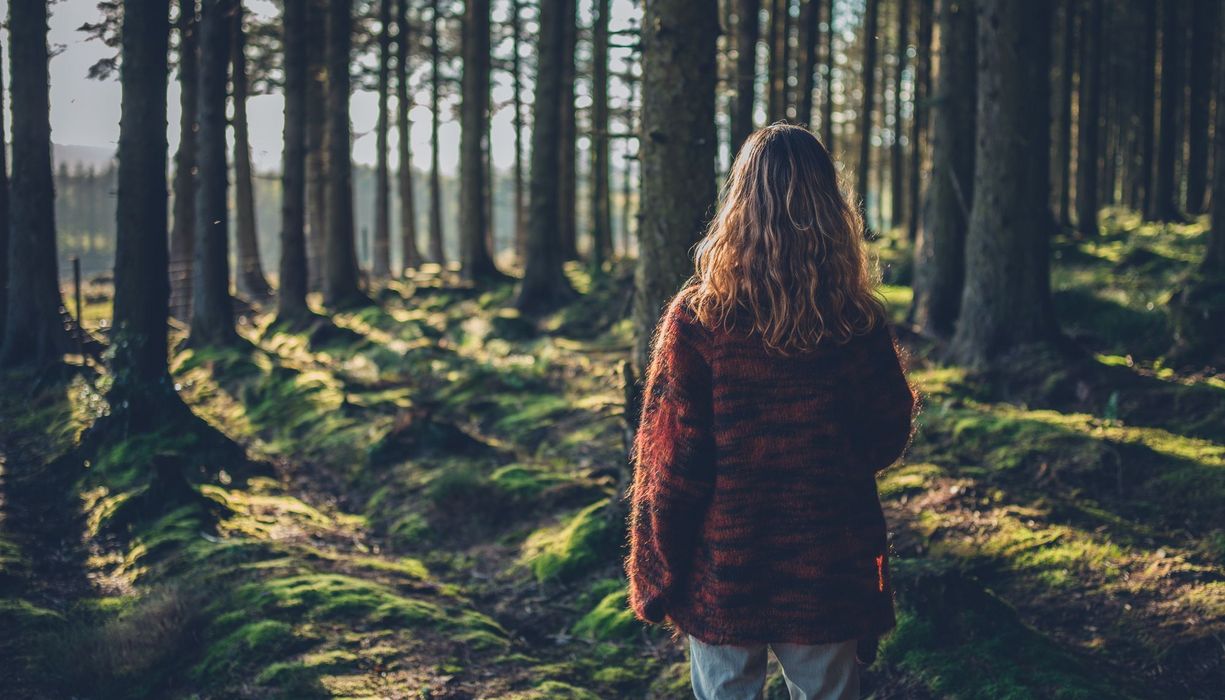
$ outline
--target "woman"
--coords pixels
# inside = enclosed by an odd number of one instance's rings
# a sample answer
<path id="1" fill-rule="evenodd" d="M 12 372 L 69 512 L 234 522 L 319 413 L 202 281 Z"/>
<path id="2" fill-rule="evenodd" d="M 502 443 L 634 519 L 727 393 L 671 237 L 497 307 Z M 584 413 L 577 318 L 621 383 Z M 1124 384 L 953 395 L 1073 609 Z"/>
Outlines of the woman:
<path id="1" fill-rule="evenodd" d="M 742 147 L 724 189 L 718 213 L 696 250 L 695 274 L 665 311 L 656 331 L 635 448 L 635 479 L 631 490 L 629 599 L 636 616 L 651 623 L 670 622 L 690 639 L 691 677 L 697 698 L 755 699 L 765 680 L 768 647 L 779 658 L 792 698 L 854 698 L 858 695 L 857 642 L 874 653 L 876 638 L 895 624 L 887 561 L 886 528 L 873 476 L 899 458 L 910 438 L 915 403 L 869 271 L 860 216 L 842 193 L 831 157 L 819 141 L 804 128 L 779 124 L 755 132 Z"/>

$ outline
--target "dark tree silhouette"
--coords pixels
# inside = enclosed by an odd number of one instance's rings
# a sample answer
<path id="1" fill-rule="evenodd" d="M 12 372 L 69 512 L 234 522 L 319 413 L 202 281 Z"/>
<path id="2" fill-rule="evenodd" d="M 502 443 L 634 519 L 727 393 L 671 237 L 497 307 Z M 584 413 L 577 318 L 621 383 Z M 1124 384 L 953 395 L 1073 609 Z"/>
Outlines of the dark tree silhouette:
<path id="1" fill-rule="evenodd" d="M 1081 45 L 1082 49 L 1079 91 L 1076 206 L 1077 230 L 1081 235 L 1096 236 L 1098 232 L 1097 217 L 1099 206 L 1099 170 L 1098 166 L 1101 138 L 1099 123 L 1101 117 L 1102 31 L 1102 0 L 1090 0 L 1084 19 Z"/>
<path id="2" fill-rule="evenodd" d="M 823 100 L 822 127 L 821 131 L 824 144 L 832 154 L 835 150 L 833 126 L 833 76 L 835 63 L 834 42 L 835 35 L 834 26 L 836 6 L 836 0 L 829 0 L 826 14 L 827 20 L 824 91 Z"/>
<path id="3" fill-rule="evenodd" d="M 577 41 L 577 0 L 565 0 L 564 5 L 567 9 L 564 40 L 565 46 L 562 58 L 562 93 L 558 106 L 561 111 L 560 124 L 560 135 L 561 143 L 558 162 L 559 214 L 557 225 L 559 229 L 559 239 L 564 259 L 571 260 L 577 258 L 577 203 L 576 140 L 577 132 L 575 104 L 576 75 L 575 56 Z"/>
<path id="4" fill-rule="evenodd" d="M 975 151 L 973 143 L 965 136 L 975 133 L 976 91 L 976 54 L 974 5 L 971 1 L 940 2 L 939 19 L 941 38 L 939 52 L 940 69 L 932 102 L 931 174 L 923 206 L 922 224 L 916 236 L 912 320 L 923 332 L 938 336 L 951 336 L 958 315 L 965 273 L 964 248 L 974 190 Z"/>
<path id="5" fill-rule="evenodd" d="M 264 273 L 259 248 L 255 209 L 252 161 L 247 112 L 249 85 L 246 50 L 245 12 L 241 0 L 236 5 L 232 18 L 233 37 L 231 46 L 232 64 L 233 117 L 235 192 L 235 241 L 237 245 L 237 261 L 236 280 L 239 293 L 251 299 L 260 300 L 270 296 L 271 290 Z"/>
<path id="6" fill-rule="evenodd" d="M 1220 0 L 1193 0 L 1191 34 L 1188 113 L 1187 119 L 1188 143 L 1186 166 L 1186 188 L 1185 211 L 1190 214 L 1198 214 L 1205 211 L 1205 200 L 1208 189 L 1208 156 L 1210 151 L 1209 132 L 1211 97 L 1211 77 L 1214 73 L 1213 60 L 1214 41 L 1220 41 L 1217 37 L 1216 16 L 1220 11 Z M 1223 66 L 1216 66 L 1215 71 L 1225 70 Z M 1223 100 L 1218 96 L 1218 104 Z"/>
<path id="7" fill-rule="evenodd" d="M 229 288 L 226 135 L 226 103 L 227 69 L 230 62 L 231 15 L 235 7 L 235 0 L 202 0 L 200 20 L 200 53 L 197 116 L 198 121 L 196 163 L 197 169 L 197 188 L 195 202 L 195 234 L 191 328 L 190 340 L 195 345 L 226 344 L 237 341 Z"/>
<path id="8" fill-rule="evenodd" d="M 7 154 L 8 146 L 5 134 L 3 109 L 0 109 L 0 343 L 3 342 L 7 301 L 8 280 L 9 224 L 9 186 L 7 160 Z M 0 96 L 4 88 L 3 75 L 3 51 L 0 47 Z"/>
<path id="9" fill-rule="evenodd" d="M 891 225 L 896 228 L 902 226 L 905 219 L 905 179 L 903 175 L 904 156 L 902 140 L 902 108 L 903 78 L 907 61 L 910 8 L 910 0 L 899 0 L 898 30 L 896 52 L 897 58 L 893 99 L 893 137 L 891 143 L 891 168 L 890 172 L 891 200 Z"/>
<path id="10" fill-rule="evenodd" d="M 439 131 L 440 119 L 441 67 L 442 56 L 439 36 L 441 19 L 439 5 L 439 0 L 432 0 L 432 10 L 430 26 L 431 66 L 431 164 L 429 183 L 429 229 L 428 234 L 429 254 L 433 262 L 441 264 L 446 262 L 442 227 L 440 162 L 439 158 L 440 144 Z"/>
<path id="11" fill-rule="evenodd" d="M 816 67 L 818 58 L 819 34 L 822 0 L 804 0 L 799 20 L 800 26 L 800 56 L 798 62 L 799 71 L 796 100 L 796 121 L 801 124 L 812 125 L 813 99 Z"/>
<path id="12" fill-rule="evenodd" d="M 557 164 L 560 158 L 560 133 L 561 111 L 558 106 L 563 93 L 562 82 L 566 26 L 567 21 L 573 21 L 573 0 L 543 3 L 540 10 L 531 158 L 530 203 L 525 271 L 516 300 L 517 309 L 534 312 L 549 308 L 572 297 L 575 293 L 563 271 L 564 260 L 557 224 L 560 212 Z"/>
<path id="13" fill-rule="evenodd" d="M 634 359 L 637 370 L 646 368 L 650 337 L 664 306 L 691 272 L 690 248 L 701 235 L 715 197 L 715 156 L 716 152 L 715 109 L 717 12 L 715 0 L 657 0 L 646 7 L 643 29 L 641 184 L 642 194 L 634 319 L 636 337 Z"/>
<path id="14" fill-rule="evenodd" d="M 324 303 L 331 308 L 342 309 L 366 304 L 370 301 L 359 288 L 354 229 L 351 148 L 351 129 L 349 116 L 352 12 L 352 0 L 330 0 L 328 5 L 326 58 L 328 82 L 326 115 L 328 148 L 327 206 L 328 220 L 325 234 L 324 281 Z"/>
<path id="15" fill-rule="evenodd" d="M 306 0 L 308 48 L 307 118 L 307 210 L 308 232 L 307 245 L 308 267 L 308 288 L 322 291 L 327 223 L 327 183 L 328 159 L 326 118 L 327 110 L 327 86 L 325 61 L 327 0 Z"/>
<path id="16" fill-rule="evenodd" d="M 3 343 L 0 347 L 0 367 L 55 362 L 73 345 L 61 317 L 62 302 L 58 280 L 48 84 L 47 4 L 46 0 L 9 3 L 10 70 L 20 65 L 20 70 L 11 70 L 10 81 L 12 175 L 10 181 L 8 292 Z"/>
<path id="17" fill-rule="evenodd" d="M 861 206 L 866 218 L 869 181 L 871 170 L 871 137 L 875 96 L 877 45 L 876 38 L 880 0 L 867 0 L 867 5 L 863 31 L 864 51 L 863 76 L 863 98 L 859 137 L 859 156 L 857 166 L 856 196 L 861 199 Z"/>
<path id="18" fill-rule="evenodd" d="M 1181 35 L 1180 7 L 1183 3 L 1168 1 L 1162 3 L 1161 40 L 1160 118 L 1156 151 L 1156 166 L 1154 175 L 1153 192 L 1149 205 L 1148 218 L 1157 221 L 1178 221 L 1182 219 L 1177 199 L 1177 186 L 1175 163 L 1182 134 L 1182 110 L 1185 82 L 1183 72 L 1184 43 Z"/>
<path id="19" fill-rule="evenodd" d="M 293 324 L 307 316 L 307 272 L 305 191 L 306 183 L 306 135 L 308 115 L 307 101 L 309 61 L 308 54 L 308 5 L 303 2 L 288 2 L 283 5 L 284 48 L 284 108 L 281 223 L 281 250 L 277 314 L 279 323 Z"/>
<path id="20" fill-rule="evenodd" d="M 525 179 L 523 150 L 523 141 L 524 129 L 523 125 L 522 82 L 522 48 L 523 36 L 521 0 L 512 0 L 511 9 L 512 47 L 512 59 L 511 63 L 513 96 L 512 101 L 514 111 L 512 121 L 514 132 L 514 191 L 513 195 L 514 217 L 514 250 L 521 263 L 526 253 L 527 223 L 525 200 Z"/>
<path id="21" fill-rule="evenodd" d="M 592 240 L 591 261 L 593 269 L 598 271 L 602 269 L 603 262 L 611 258 L 613 244 L 610 205 L 610 187 L 608 82 L 609 0 L 595 0 L 595 15 L 593 19 L 592 46 L 592 131 L 590 188 L 592 225 Z"/>
<path id="22" fill-rule="evenodd" d="M 925 154 L 929 145 L 928 127 L 932 89 L 932 68 L 931 53 L 934 0 L 918 0 L 918 29 L 915 74 L 915 93 L 913 103 L 914 110 L 911 139 L 912 157 L 910 163 L 908 195 L 911 206 L 911 214 L 908 220 L 908 238 L 912 241 L 916 240 L 922 213 L 922 176 Z"/>
<path id="23" fill-rule="evenodd" d="M 180 89 L 180 141 L 175 158 L 173 226 L 170 237 L 170 262 L 171 312 L 175 317 L 186 320 L 190 317 L 194 242 L 195 177 L 196 117 L 198 74 L 197 0 L 178 0 L 179 15 L 177 22 L 179 41 L 178 66 L 178 81 Z"/>
<path id="24" fill-rule="evenodd" d="M 413 183 L 410 116 L 410 110 L 408 62 L 410 49 L 410 28 L 408 18 L 408 0 L 398 0 L 396 10 L 397 35 L 396 40 L 396 86 L 399 174 L 398 181 L 401 210 L 400 229 L 402 264 L 404 268 L 416 268 L 420 266 L 422 258 L 417 242 L 417 216 Z"/>
<path id="25" fill-rule="evenodd" d="M 955 354 L 972 367 L 987 365 L 1015 347 L 1051 340 L 1056 333 L 1049 284 L 1049 76 L 1051 0 L 977 0 L 977 87 L 975 181 L 974 199 L 966 243 L 966 276 L 959 320 L 953 342 Z"/>
<path id="26" fill-rule="evenodd" d="M 375 202 L 375 218 L 372 250 L 371 275 L 376 278 L 387 278 L 391 271 L 390 216 L 390 198 L 389 139 L 390 119 L 389 104 L 391 49 L 392 0 L 379 0 L 378 9 L 379 24 L 378 44 L 377 95 Z"/>
<path id="27" fill-rule="evenodd" d="M 1056 188 L 1057 192 L 1056 219 L 1060 226 L 1067 228 L 1072 226 L 1071 197 L 1071 158 L 1072 110 L 1073 87 L 1078 53 L 1075 35 L 1078 4 L 1076 0 L 1063 0 L 1060 79 L 1058 114 L 1058 133 L 1053 157 L 1057 171 Z"/>
<path id="28" fill-rule="evenodd" d="M 494 263 L 486 241 L 488 226 L 486 203 L 487 173 L 483 145 L 488 120 L 490 80 L 490 0 L 465 0 L 461 121 L 460 188 L 460 249 L 461 273 L 466 279 L 475 280 L 493 278 L 501 276 Z"/>
<path id="29" fill-rule="evenodd" d="M 754 129 L 754 118 L 757 46 L 760 33 L 760 16 L 761 0 L 737 0 L 736 46 L 737 50 L 735 107 L 731 117 L 731 136 L 730 149 L 733 156 Z"/>

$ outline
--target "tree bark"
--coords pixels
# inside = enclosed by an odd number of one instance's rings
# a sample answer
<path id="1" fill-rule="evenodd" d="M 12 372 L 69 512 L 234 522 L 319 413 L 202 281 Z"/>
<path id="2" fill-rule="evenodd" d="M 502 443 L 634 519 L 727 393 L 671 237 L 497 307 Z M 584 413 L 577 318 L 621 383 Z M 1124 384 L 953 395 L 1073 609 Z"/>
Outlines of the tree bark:
<path id="1" fill-rule="evenodd" d="M 379 13 L 380 29 L 378 38 L 379 50 L 377 78 L 378 84 L 376 139 L 375 214 L 371 267 L 371 276 L 380 279 L 389 278 L 391 271 L 390 210 L 389 131 L 390 127 L 389 97 L 390 83 L 392 0 L 379 0 Z"/>
<path id="2" fill-rule="evenodd" d="M 197 188 L 195 204 L 195 231 L 197 237 L 194 254 L 192 308 L 190 341 L 195 345 L 231 344 L 237 341 L 229 287 L 226 133 L 226 95 L 227 69 L 230 59 L 231 17 L 235 7 L 235 0 L 202 0 L 200 20 L 200 55 L 197 112 Z"/>
<path id="3" fill-rule="evenodd" d="M 959 311 L 965 273 L 965 241 L 974 194 L 975 151 L 973 142 L 965 136 L 976 133 L 976 21 L 972 2 L 941 0 L 938 19 L 940 28 L 939 63 L 936 91 L 930 98 L 932 122 L 931 149 L 932 168 L 923 206 L 923 222 L 916 236 L 911 320 L 925 333 L 942 337 L 951 336 Z"/>
<path id="4" fill-rule="evenodd" d="M 1168 0 L 1162 4 L 1160 125 L 1159 124 L 1153 192 L 1148 213 L 1148 219 L 1165 222 L 1182 220 L 1182 215 L 1178 207 L 1175 163 L 1182 134 L 1182 108 L 1185 82 L 1183 72 L 1183 46 L 1179 8 L 1181 3 Z"/>
<path id="5" fill-rule="evenodd" d="M 487 128 L 490 80 L 490 0 L 465 0 L 461 121 L 460 198 L 460 243 L 461 273 L 468 281 L 500 277 L 487 245 L 487 172 L 483 144 Z"/>
<path id="6" fill-rule="evenodd" d="M 741 146 L 754 129 L 754 118 L 757 48 L 760 32 L 760 18 L 761 0 L 738 0 L 737 9 L 736 40 L 737 55 L 736 64 L 736 87 L 735 106 L 731 118 L 730 148 L 733 159 Z"/>
<path id="7" fill-rule="evenodd" d="M 308 9 L 304 2 L 288 2 L 283 5 L 284 49 L 284 106 L 281 226 L 281 250 L 277 314 L 279 321 L 292 323 L 307 316 L 307 272 L 305 191 L 306 185 L 306 135 L 308 115 Z"/>
<path id="8" fill-rule="evenodd" d="M 549 308 L 572 297 L 575 293 L 563 271 L 564 258 L 560 244 L 560 234 L 557 224 L 560 216 L 559 187 L 557 167 L 560 157 L 561 110 L 557 108 L 563 94 L 562 79 L 567 22 L 573 22 L 573 9 L 568 7 L 574 0 L 543 3 L 540 7 L 537 70 L 533 111 L 530 193 L 527 250 L 524 275 L 516 300 L 516 307 L 522 311 L 534 312 Z"/>
<path id="9" fill-rule="evenodd" d="M 966 244 L 966 279 L 953 346 L 955 355 L 970 366 L 986 366 L 1018 346 L 1049 341 L 1057 334 L 1050 293 L 1049 266 L 1049 116 L 1050 0 L 977 0 L 977 85 L 975 191 Z"/>
<path id="10" fill-rule="evenodd" d="M 431 168 L 429 182 L 430 207 L 429 212 L 429 253 L 433 262 L 444 265 L 446 261 L 442 227 L 440 159 L 439 155 L 440 147 L 439 128 L 440 124 L 441 52 L 439 34 L 441 17 L 438 0 L 431 0 L 432 11 L 430 28 L 431 58 Z"/>
<path id="11" fill-rule="evenodd" d="M 417 241 L 417 215 L 413 182 L 410 116 L 411 105 L 408 85 L 409 27 L 408 16 L 408 0 L 398 0 L 396 12 L 397 36 L 396 89 L 399 174 L 398 184 L 401 211 L 400 228 L 402 263 L 404 268 L 416 269 L 422 262 L 422 256 Z"/>
<path id="12" fill-rule="evenodd" d="M 640 376 L 647 363 L 650 339 L 662 309 L 693 270 L 688 250 L 700 238 L 715 197 L 715 159 L 717 143 L 715 127 L 715 93 L 717 74 L 715 41 L 717 34 L 715 0 L 657 0 L 647 5 L 643 28 L 643 68 L 641 168 L 642 214 L 638 261 L 635 273 L 635 365 Z"/>
<path id="13" fill-rule="evenodd" d="M 180 140 L 175 158 L 173 227 L 170 238 L 170 257 L 169 270 L 171 290 L 171 314 L 184 321 L 190 317 L 194 239 L 194 220 L 196 125 L 197 84 L 198 76 L 197 0 L 178 0 L 179 14 L 178 22 L 179 46 L 178 80 L 180 88 Z"/>
<path id="14" fill-rule="evenodd" d="M 893 135 L 891 146 L 891 225 L 895 228 L 901 227 L 905 219 L 905 182 L 903 174 L 903 166 L 904 154 L 901 136 L 902 132 L 902 105 L 903 79 L 906 66 L 910 17 L 910 0 L 899 0 L 897 59 L 893 100 L 893 112 L 894 116 Z"/>
<path id="15" fill-rule="evenodd" d="M 835 64 L 834 42 L 835 36 L 834 26 L 836 6 L 836 0 L 829 0 L 827 11 L 827 41 L 825 59 L 825 89 L 823 99 L 822 138 L 824 144 L 831 154 L 835 153 L 833 122 L 833 76 Z"/>
<path id="16" fill-rule="evenodd" d="M 1192 5 L 1191 68 L 1189 75 L 1188 151 L 1186 169 L 1186 194 L 1185 209 L 1188 214 L 1199 214 L 1205 211 L 1205 199 L 1207 194 L 1208 156 L 1210 150 L 1209 131 L 1211 92 L 1211 77 L 1214 73 L 1213 58 L 1216 33 L 1216 14 L 1220 12 L 1219 0 L 1194 0 Z M 1225 70 L 1225 67 L 1217 66 L 1215 71 Z M 1218 96 L 1218 111 L 1221 100 Z"/>
<path id="17" fill-rule="evenodd" d="M 523 148 L 522 53 L 522 0 L 512 0 L 511 9 L 512 43 L 512 70 L 514 149 L 514 191 L 513 196 L 514 218 L 514 247 L 517 258 L 522 263 L 526 254 L 527 229 L 525 203 L 525 178 L 523 156 Z"/>
<path id="18" fill-rule="evenodd" d="M 1078 4 L 1076 0 L 1063 0 L 1063 31 L 1062 38 L 1058 136 L 1056 142 L 1054 157 L 1058 174 L 1058 200 L 1056 218 L 1061 227 L 1072 228 L 1071 198 L 1072 187 L 1071 176 L 1071 164 L 1072 103 L 1074 76 L 1076 69 L 1076 22 Z"/>
<path id="19" fill-rule="evenodd" d="M 822 0 L 804 0 L 799 21 L 801 30 L 797 93 L 796 98 L 796 122 L 811 127 L 813 107 L 813 94 L 815 86 L 815 73 L 817 64 Z"/>
<path id="20" fill-rule="evenodd" d="M 595 16 L 593 22 L 592 112 L 591 183 L 591 211 L 593 236 L 591 256 L 592 268 L 600 272 L 605 261 L 611 259 L 613 246 L 611 225 L 609 171 L 608 45 L 610 0 L 595 0 Z"/>
<path id="21" fill-rule="evenodd" d="M 912 131 L 912 154 L 909 177 L 909 200 L 912 206 L 908 222 L 908 240 L 916 241 L 922 214 L 922 176 L 925 153 L 928 143 L 929 104 L 932 93 L 932 60 L 931 55 L 934 0 L 918 0 L 918 27 Z"/>
<path id="22" fill-rule="evenodd" d="M 326 39 L 326 0 L 307 0 L 308 65 L 309 69 L 307 88 L 307 173 L 306 177 L 308 234 L 307 244 L 308 269 L 308 285 L 311 290 L 323 291 L 324 260 L 326 256 L 328 155 L 326 119 L 327 111 L 327 83 L 325 59 Z"/>
<path id="23" fill-rule="evenodd" d="M 3 109 L 0 109 L 0 345 L 2 345 L 5 331 L 5 321 L 7 312 L 9 252 L 9 182 L 7 162 L 7 153 L 8 147 L 5 130 Z M 0 46 L 0 97 L 4 91 L 3 50 Z"/>
<path id="24" fill-rule="evenodd" d="M 1217 11 L 1217 28 L 1220 33 L 1218 38 L 1216 56 L 1218 68 L 1215 72 L 1217 93 L 1217 103 L 1215 112 L 1214 167 L 1212 183 L 1210 229 L 1202 268 L 1203 272 L 1218 279 L 1225 279 L 1225 11 Z"/>
<path id="25" fill-rule="evenodd" d="M 859 198 L 865 222 L 867 221 L 867 205 L 871 168 L 871 139 L 875 94 L 875 74 L 877 54 L 876 34 L 878 26 L 879 0 L 867 0 L 866 16 L 864 22 L 864 48 L 865 56 L 863 66 L 863 110 L 861 116 L 859 143 L 859 157 L 857 165 L 857 182 L 855 196 Z"/>
<path id="26" fill-rule="evenodd" d="M 1089 0 L 1087 12 L 1084 16 L 1084 29 L 1082 38 L 1081 75 L 1079 90 L 1076 204 L 1077 232 L 1084 236 L 1095 236 L 1099 233 L 1097 221 L 1099 186 L 1098 179 L 1101 136 L 1099 126 L 1101 115 L 1101 80 L 1102 0 Z"/>
<path id="27" fill-rule="evenodd" d="M 577 260 L 577 183 L 575 87 L 576 77 L 575 55 L 577 40 L 577 0 L 565 0 L 566 14 L 565 26 L 566 30 L 562 69 L 562 95 L 559 104 L 561 112 L 560 128 L 561 148 L 558 165 L 560 194 L 558 227 L 563 255 L 566 260 Z"/>
<path id="28" fill-rule="evenodd" d="M 253 174 L 247 112 L 248 82 L 245 47 L 244 9 L 241 0 L 236 5 L 232 18 L 233 37 L 231 46 L 233 101 L 233 116 L 236 223 L 237 263 L 238 268 L 236 278 L 239 293 L 253 300 L 261 300 L 270 296 L 271 290 L 263 271 L 259 248 L 254 199 Z"/>
<path id="29" fill-rule="evenodd" d="M 116 410 L 126 410 L 144 426 L 155 421 L 156 408 L 166 399 L 177 399 L 168 372 L 167 320 L 169 315 L 169 294 L 167 226 L 167 198 L 159 195 L 167 190 L 167 109 L 169 0 L 125 1 L 121 35 L 123 61 L 120 68 L 122 103 L 118 151 L 117 232 L 114 271 L 114 329 L 110 365 L 113 382 L 109 395 Z"/>
<path id="30" fill-rule="evenodd" d="M 331 308 L 343 309 L 366 304 L 369 300 L 360 289 L 354 230 L 351 147 L 351 128 L 349 115 L 352 14 L 352 0 L 330 0 L 328 7 L 326 63 L 328 79 L 327 106 L 328 159 L 326 252 L 324 262 L 324 303 Z"/>

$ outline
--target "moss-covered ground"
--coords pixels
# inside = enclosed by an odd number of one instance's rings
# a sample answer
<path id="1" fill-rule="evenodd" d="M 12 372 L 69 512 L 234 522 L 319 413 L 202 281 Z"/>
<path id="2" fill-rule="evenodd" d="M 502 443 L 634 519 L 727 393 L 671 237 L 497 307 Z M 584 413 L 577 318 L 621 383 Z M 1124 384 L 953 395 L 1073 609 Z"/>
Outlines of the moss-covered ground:
<path id="1" fill-rule="evenodd" d="M 160 698 L 168 697 L 679 698 L 689 696 L 684 648 L 662 631 L 644 628 L 626 610 L 619 487 L 624 461 L 622 362 L 630 349 L 628 265 L 621 264 L 599 279 L 574 266 L 568 273 L 585 296 L 544 319 L 524 319 L 510 309 L 512 286 L 473 290 L 436 267 L 378 290 L 378 304 L 299 333 L 280 332 L 265 313 L 245 319 L 241 349 L 178 350 L 171 366 L 180 394 L 198 415 L 239 443 L 264 470 L 214 463 L 191 474 L 200 499 L 158 505 L 149 498 L 151 473 L 166 462 L 182 463 L 199 449 L 194 434 L 170 430 L 107 443 L 85 460 L 78 444 L 87 428 L 106 412 L 106 374 L 86 362 L 64 378 L 4 377 L 0 403 L 0 678 L 5 697 Z M 1166 302 L 1200 249 L 1203 224 L 1155 228 L 1123 212 L 1107 212 L 1099 240 L 1058 240 L 1053 278 L 1060 323 L 1080 351 L 1027 352 L 1009 360 L 1010 371 L 974 374 L 940 362 L 940 343 L 903 333 L 925 408 L 908 459 L 880 475 L 881 497 L 891 524 L 900 623 L 864 676 L 864 689 L 879 698 L 1211 697 L 1225 675 L 1225 373 L 1171 362 Z M 909 301 L 907 246 L 888 237 L 877 244 L 891 309 L 902 324 Z M 787 696 L 774 669 L 767 696 Z"/>

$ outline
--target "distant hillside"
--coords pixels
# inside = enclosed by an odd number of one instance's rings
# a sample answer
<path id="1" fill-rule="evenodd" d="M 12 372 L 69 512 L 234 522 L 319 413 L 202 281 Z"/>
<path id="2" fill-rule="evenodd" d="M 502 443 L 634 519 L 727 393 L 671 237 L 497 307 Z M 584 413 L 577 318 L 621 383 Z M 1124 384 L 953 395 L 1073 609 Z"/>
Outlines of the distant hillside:
<path id="1" fill-rule="evenodd" d="M 61 144 L 53 144 L 53 157 L 54 167 L 58 169 L 62 164 L 66 164 L 70 170 L 74 170 L 79 166 L 87 168 L 93 166 L 98 169 L 104 169 L 113 162 L 115 155 L 114 149 L 92 146 Z"/>

